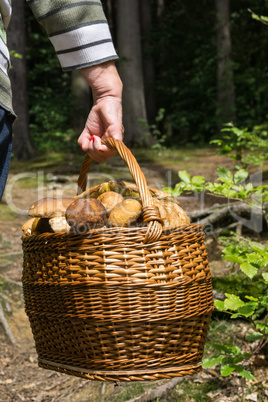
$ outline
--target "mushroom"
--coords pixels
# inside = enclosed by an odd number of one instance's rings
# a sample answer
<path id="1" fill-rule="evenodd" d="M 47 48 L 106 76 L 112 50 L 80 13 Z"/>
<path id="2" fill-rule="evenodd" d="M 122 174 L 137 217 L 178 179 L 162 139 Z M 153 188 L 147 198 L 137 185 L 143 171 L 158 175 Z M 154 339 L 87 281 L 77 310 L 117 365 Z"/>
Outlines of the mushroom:
<path id="1" fill-rule="evenodd" d="M 28 220 L 22 225 L 22 227 L 21 228 L 25 236 L 27 236 L 31 235 L 32 231 L 32 227 L 34 222 L 36 218 L 32 218 Z"/>
<path id="2" fill-rule="evenodd" d="M 52 229 L 55 233 L 60 232 L 62 232 L 69 233 L 71 228 L 67 222 L 65 216 L 57 216 L 50 219 L 49 220 L 49 224 Z"/>
<path id="3" fill-rule="evenodd" d="M 163 220 L 163 229 L 173 229 L 177 227 L 181 227 L 190 224 L 190 221 L 187 215 L 183 209 L 178 205 L 178 203 L 166 200 L 160 200 L 153 198 L 153 204 L 158 207 L 160 214 L 160 216 Z"/>
<path id="4" fill-rule="evenodd" d="M 120 194 L 113 191 L 109 191 L 102 194 L 98 197 L 98 199 L 104 206 L 108 214 L 109 214 L 114 207 L 118 204 L 124 200 L 124 197 Z"/>
<path id="5" fill-rule="evenodd" d="M 75 199 L 68 207 L 65 214 L 67 222 L 71 226 L 73 233 L 85 234 L 88 230 L 102 227 L 106 224 L 107 213 L 105 208 L 101 202 L 98 199 L 90 198 L 88 199 Z"/>
<path id="6" fill-rule="evenodd" d="M 57 216 L 64 216 L 67 208 L 74 200 L 74 198 L 44 198 L 35 202 L 30 208 L 28 214 L 33 217 L 51 218 Z"/>
<path id="7" fill-rule="evenodd" d="M 118 227 L 127 227 L 131 226 L 136 223 L 137 223 L 138 219 L 140 216 L 142 211 L 142 207 L 141 203 L 137 200 L 133 199 L 125 199 L 125 200 L 115 206 L 112 210 L 109 216 L 108 220 L 108 224 L 109 226 Z"/>
<path id="8" fill-rule="evenodd" d="M 51 233 L 52 231 L 52 230 L 49 224 L 49 220 L 46 218 L 42 218 L 36 217 L 38 218 L 34 218 L 33 225 L 32 223 L 31 235 L 38 235 L 44 233 Z"/>

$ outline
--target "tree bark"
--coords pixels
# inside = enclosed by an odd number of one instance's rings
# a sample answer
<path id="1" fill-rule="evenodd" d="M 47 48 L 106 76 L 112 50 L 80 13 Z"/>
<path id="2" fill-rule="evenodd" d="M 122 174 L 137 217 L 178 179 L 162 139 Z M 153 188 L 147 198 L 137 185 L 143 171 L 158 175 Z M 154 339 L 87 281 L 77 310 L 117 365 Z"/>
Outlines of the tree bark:
<path id="1" fill-rule="evenodd" d="M 217 45 L 217 90 L 218 112 L 218 116 L 219 128 L 221 128 L 222 124 L 235 120 L 235 94 L 233 74 L 233 69 L 231 55 L 231 42 L 230 21 L 229 0 L 215 0 L 216 14 L 216 23 Z"/>
<path id="2" fill-rule="evenodd" d="M 12 0 L 13 11 L 12 18 L 7 33 L 8 46 L 10 50 L 13 50 L 17 53 L 22 56 L 21 58 L 11 57 L 12 67 L 10 71 L 10 75 L 13 94 L 13 108 L 18 117 L 13 126 L 13 131 L 14 135 L 13 140 L 13 151 L 15 156 L 19 159 L 26 159 L 32 157 L 34 154 L 34 150 L 30 140 L 29 129 L 29 121 L 27 95 L 26 56 L 26 45 L 25 24 L 24 11 L 25 3 L 20 0 Z"/>
<path id="3" fill-rule="evenodd" d="M 141 39 L 140 31 L 139 8 L 139 0 L 133 0 L 129 1 L 123 0 L 118 0 L 117 5 L 117 38 L 118 52 L 120 57 L 119 70 L 124 87 L 123 92 L 123 118 L 125 130 L 124 142 L 129 146 L 136 144 L 139 145 L 145 144 L 150 145 L 152 138 L 146 129 L 145 130 L 139 122 L 140 119 L 147 126 L 147 116 L 145 102 L 144 86 L 142 66 Z"/>
<path id="4" fill-rule="evenodd" d="M 154 63 L 153 58 L 150 47 L 150 37 L 152 26 L 151 0 L 140 0 L 140 11 L 141 29 L 143 38 L 142 42 L 143 52 L 143 71 L 145 87 L 145 97 L 148 120 L 150 124 L 154 124 L 156 115 L 155 89 L 155 78 Z"/>
<path id="5" fill-rule="evenodd" d="M 161 22 L 163 17 L 165 4 L 165 0 L 157 0 L 157 13 L 158 21 Z"/>
<path id="6" fill-rule="evenodd" d="M 72 94 L 75 100 L 73 105 L 80 105 L 73 108 L 71 118 L 71 125 L 74 131 L 80 134 L 83 130 L 90 110 L 90 88 L 86 81 L 78 70 L 74 70 L 72 73 L 72 77 L 71 88 Z"/>

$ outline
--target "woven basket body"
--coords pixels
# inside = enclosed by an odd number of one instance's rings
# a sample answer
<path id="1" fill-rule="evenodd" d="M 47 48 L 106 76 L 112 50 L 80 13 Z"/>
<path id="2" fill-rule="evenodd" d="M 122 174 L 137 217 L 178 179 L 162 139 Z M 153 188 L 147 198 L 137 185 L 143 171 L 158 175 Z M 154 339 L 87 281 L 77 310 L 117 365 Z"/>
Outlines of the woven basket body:
<path id="1" fill-rule="evenodd" d="M 92 379 L 113 380 L 134 380 L 166 378 L 194 373 L 200 369 L 205 340 L 213 307 L 211 278 L 203 240 L 203 235 L 198 226 L 191 225 L 182 229 L 178 229 L 169 234 L 163 233 L 161 238 L 157 243 L 144 245 L 142 230 L 100 230 L 95 234 L 84 236 L 46 234 L 23 238 L 24 256 L 23 286 L 26 311 L 29 317 L 36 345 L 40 366 Z"/>
<path id="2" fill-rule="evenodd" d="M 164 232 L 154 241 L 144 242 L 148 227 L 136 228 L 105 228 L 94 230 L 82 235 L 48 233 L 23 238 L 24 261 L 23 278 L 23 288 L 26 312 L 29 318 L 41 367 L 94 380 L 128 381 L 143 380 L 153 380 L 193 374 L 201 369 L 201 361 L 213 306 L 212 283 L 201 228 L 197 225 L 191 225 Z"/>

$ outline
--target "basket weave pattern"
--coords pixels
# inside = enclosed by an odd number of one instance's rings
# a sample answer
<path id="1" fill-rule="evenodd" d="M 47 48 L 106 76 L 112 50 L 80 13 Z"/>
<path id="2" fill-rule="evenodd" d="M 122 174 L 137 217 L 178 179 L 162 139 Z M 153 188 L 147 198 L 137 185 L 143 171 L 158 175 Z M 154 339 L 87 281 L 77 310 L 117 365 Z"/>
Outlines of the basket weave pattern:
<path id="1" fill-rule="evenodd" d="M 197 224 L 161 233 L 157 240 L 145 243 L 144 239 L 148 234 L 148 227 L 138 228 L 104 228 L 90 231 L 85 235 L 71 235 L 51 233 L 23 238 L 24 261 L 23 280 L 23 287 L 26 311 L 29 317 L 36 345 L 40 366 L 89 379 L 121 381 L 152 380 L 192 374 L 200 370 L 203 351 L 213 305 L 211 277 L 201 228 Z"/>

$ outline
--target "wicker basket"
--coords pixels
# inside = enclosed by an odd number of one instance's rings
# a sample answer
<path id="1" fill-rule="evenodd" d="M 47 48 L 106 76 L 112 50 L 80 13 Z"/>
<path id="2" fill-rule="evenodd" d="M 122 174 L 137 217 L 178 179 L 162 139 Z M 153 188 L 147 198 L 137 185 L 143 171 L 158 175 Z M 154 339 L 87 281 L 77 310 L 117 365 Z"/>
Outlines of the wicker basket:
<path id="1" fill-rule="evenodd" d="M 120 141 L 109 139 L 102 142 L 108 146 L 116 149 L 128 166 L 138 187 L 143 207 L 143 219 L 147 226 L 140 228 L 104 228 L 92 230 L 84 235 L 56 233 L 46 233 L 34 236 L 23 237 L 24 262 L 23 285 L 26 312 L 29 318 L 41 367 L 93 380 L 118 381 L 153 380 L 193 374 L 200 370 L 204 346 L 213 307 L 212 284 L 202 232 L 199 225 L 191 225 L 163 232 L 157 208 L 152 206 L 152 198 L 143 174 L 131 152 Z M 79 182 L 81 192 L 85 190 L 86 174 L 92 162 L 87 156 L 82 166 Z"/>

